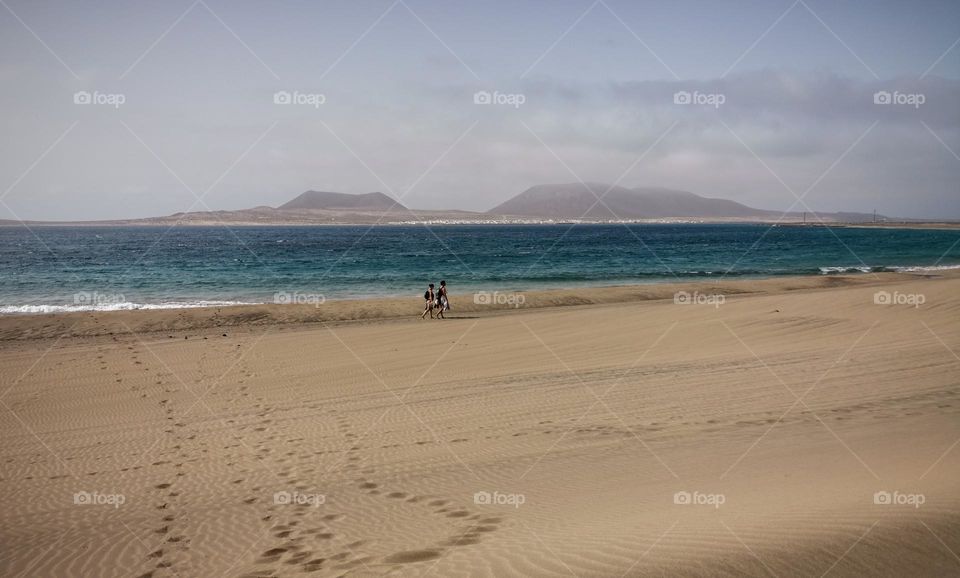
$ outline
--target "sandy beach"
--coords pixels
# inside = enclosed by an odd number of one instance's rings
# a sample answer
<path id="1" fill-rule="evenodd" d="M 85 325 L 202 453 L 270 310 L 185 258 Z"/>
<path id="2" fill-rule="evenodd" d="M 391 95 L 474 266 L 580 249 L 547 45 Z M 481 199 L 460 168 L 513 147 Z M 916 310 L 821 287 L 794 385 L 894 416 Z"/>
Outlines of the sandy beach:
<path id="1" fill-rule="evenodd" d="M 453 291 L 452 319 L 420 321 L 417 299 L 329 302 L 324 304 L 0 317 L 0 534 L 0 575 L 7 576 L 854 576 L 960 576 L 960 275 L 925 276 L 900 274 L 832 276 L 530 293 L 489 305 Z"/>

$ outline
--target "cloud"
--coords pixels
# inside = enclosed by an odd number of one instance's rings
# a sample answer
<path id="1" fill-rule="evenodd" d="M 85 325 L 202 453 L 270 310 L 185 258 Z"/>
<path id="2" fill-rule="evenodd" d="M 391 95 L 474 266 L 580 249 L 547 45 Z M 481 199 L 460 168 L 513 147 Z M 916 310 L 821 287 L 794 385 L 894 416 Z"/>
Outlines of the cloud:
<path id="1" fill-rule="evenodd" d="M 955 151 L 960 150 L 960 82 L 937 77 L 866 80 L 827 73 L 792 72 L 769 69 L 720 78 L 691 81 L 652 81 L 592 84 L 539 80 L 520 87 L 528 101 L 517 115 L 499 114 L 494 120 L 508 140 L 522 139 L 510 127 L 522 119 L 553 152 L 544 155 L 543 146 L 535 137 L 524 152 L 510 150 L 541 168 L 539 181 L 564 181 L 576 176 L 585 180 L 612 181 L 651 146 L 641 163 L 621 181 L 628 185 L 670 185 L 709 195 L 727 196 L 762 207 L 779 208 L 796 200 L 783 184 L 800 194 L 825 175 L 809 194 L 809 203 L 820 210 L 856 210 L 869 203 L 891 214 L 909 216 L 960 215 L 955 183 L 960 173 L 960 164 L 938 138 Z M 505 150 L 506 142 L 497 141 L 488 150 Z M 692 102 L 678 101 L 677 94 L 687 95 Z M 668 135 L 655 143 L 673 125 Z"/>

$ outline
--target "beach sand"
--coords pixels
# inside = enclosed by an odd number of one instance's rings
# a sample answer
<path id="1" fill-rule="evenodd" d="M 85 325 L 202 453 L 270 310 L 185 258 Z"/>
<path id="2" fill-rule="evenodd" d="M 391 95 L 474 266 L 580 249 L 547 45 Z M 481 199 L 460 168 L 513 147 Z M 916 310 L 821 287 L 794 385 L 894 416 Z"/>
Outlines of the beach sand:
<path id="1" fill-rule="evenodd" d="M 470 296 L 452 294 L 454 310 L 449 321 L 420 320 L 418 299 L 177 311 L 150 311 L 7 317 L 0 319 L 0 575 L 7 576 L 780 576 L 960 576 L 960 277 L 883 274 L 525 293 L 522 306 L 474 304 Z M 686 290 L 694 304 L 674 303 L 677 290 Z M 875 304 L 878 291 L 901 304 Z"/>

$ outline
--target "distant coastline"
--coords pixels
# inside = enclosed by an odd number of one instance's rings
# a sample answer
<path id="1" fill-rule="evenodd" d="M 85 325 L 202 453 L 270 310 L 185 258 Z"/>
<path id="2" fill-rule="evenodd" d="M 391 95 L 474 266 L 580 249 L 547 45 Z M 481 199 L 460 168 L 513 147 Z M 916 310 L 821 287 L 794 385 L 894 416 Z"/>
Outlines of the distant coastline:
<path id="1" fill-rule="evenodd" d="M 337 221 L 332 222 L 272 221 L 228 221 L 212 219 L 208 220 L 178 220 L 144 219 L 92 221 L 34 221 L 0 220 L 0 227 L 219 227 L 223 226 L 240 227 L 339 227 L 362 226 L 410 226 L 425 225 L 429 226 L 462 225 L 494 226 L 509 225 L 674 225 L 745 224 L 793 227 L 880 228 L 905 229 L 938 229 L 947 230 L 960 229 L 960 221 L 941 221 L 933 220 L 869 222 L 826 221 L 814 222 L 791 219 L 777 220 L 744 219 L 690 218 L 627 219 L 617 220 L 553 219 L 509 218 L 448 219 L 426 218 L 417 220 L 382 221 L 374 220 Z"/>
<path id="2" fill-rule="evenodd" d="M 960 229 L 960 221 L 887 221 L 889 222 L 863 223 L 790 223 L 784 225 L 791 226 L 833 227 L 862 228 L 919 229 L 934 229 L 947 230 Z"/>
<path id="3" fill-rule="evenodd" d="M 565 183 L 533 186 L 485 212 L 450 209 L 412 209 L 383 193 L 350 194 L 309 190 L 276 207 L 263 205 L 246 209 L 181 212 L 163 216 L 122 219 L 62 221 L 42 220 L 0 220 L 0 226 L 216 226 L 220 225 L 237 226 L 404 225 L 643 224 L 757 224 L 867 226 L 929 227 L 933 224 L 947 228 L 960 227 L 960 220 L 952 222 L 942 219 L 912 219 L 860 212 L 781 211 L 755 208 L 732 200 L 702 196 L 686 191 L 652 187 L 628 188 L 600 183 Z"/>

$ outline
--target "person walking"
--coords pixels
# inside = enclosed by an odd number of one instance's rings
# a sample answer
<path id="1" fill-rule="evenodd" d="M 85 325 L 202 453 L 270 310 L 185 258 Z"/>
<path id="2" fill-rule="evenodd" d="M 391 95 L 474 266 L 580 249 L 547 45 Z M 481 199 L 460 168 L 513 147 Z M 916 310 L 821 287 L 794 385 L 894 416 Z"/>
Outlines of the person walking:
<path id="1" fill-rule="evenodd" d="M 438 308 L 437 319 L 445 319 L 444 312 L 450 310 L 446 284 L 445 280 L 441 280 L 437 295 L 437 306 Z"/>
<path id="2" fill-rule="evenodd" d="M 425 306 L 423 313 L 421 315 L 421 319 L 424 319 L 428 312 L 431 318 L 434 318 L 433 310 L 435 305 L 436 296 L 434 290 L 434 284 L 430 283 L 427 290 L 424 294 Z"/>

